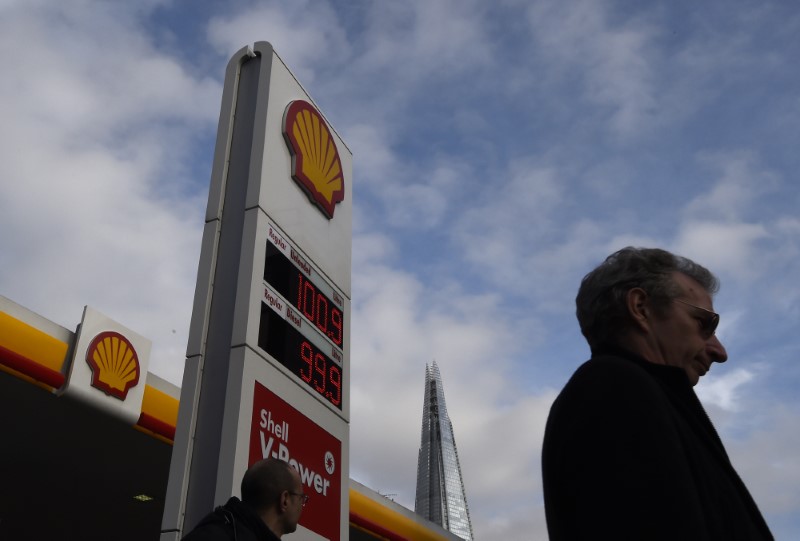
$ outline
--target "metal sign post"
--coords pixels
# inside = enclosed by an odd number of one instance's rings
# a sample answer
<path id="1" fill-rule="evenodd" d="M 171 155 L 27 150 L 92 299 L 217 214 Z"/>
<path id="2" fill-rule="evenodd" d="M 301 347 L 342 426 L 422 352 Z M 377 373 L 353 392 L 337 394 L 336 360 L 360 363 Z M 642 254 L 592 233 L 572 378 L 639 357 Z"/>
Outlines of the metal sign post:
<path id="1" fill-rule="evenodd" d="M 251 463 L 268 456 L 284 459 L 299 471 L 306 493 L 312 495 L 293 540 L 348 539 L 350 330 L 352 201 L 352 154 L 269 44 L 261 41 L 234 54 L 227 67 L 178 419 L 161 536 L 162 541 L 177 540 L 211 510 L 239 492 L 240 478 Z"/>

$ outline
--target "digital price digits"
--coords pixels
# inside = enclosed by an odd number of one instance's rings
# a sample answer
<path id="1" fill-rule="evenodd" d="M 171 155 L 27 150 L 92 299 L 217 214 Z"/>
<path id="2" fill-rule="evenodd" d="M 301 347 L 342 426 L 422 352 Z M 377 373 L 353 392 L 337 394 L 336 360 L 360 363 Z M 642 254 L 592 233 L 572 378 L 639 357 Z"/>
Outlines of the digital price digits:
<path id="1" fill-rule="evenodd" d="M 291 324 L 266 304 L 262 303 L 258 342 L 258 346 L 277 360 L 299 378 L 310 388 L 336 407 L 341 409 L 343 375 L 341 367 L 307 339 Z"/>
<path id="2" fill-rule="evenodd" d="M 326 295 L 291 261 L 273 243 L 267 242 L 264 280 L 293 305 L 327 337 L 337 346 L 343 349 L 344 325 L 344 318 L 342 310 Z M 308 265 L 299 260 L 298 265 Z"/>
<path id="3" fill-rule="evenodd" d="M 338 346 L 342 348 L 343 336 L 343 330 L 342 311 L 335 306 L 331 306 L 331 301 L 315 287 L 313 283 L 306 279 L 304 275 L 297 271 L 297 302 L 293 304 L 328 337 Z"/>
<path id="4" fill-rule="evenodd" d="M 338 366 L 334 363 L 307 341 L 303 341 L 300 347 L 300 358 L 308 365 L 300 370 L 300 377 L 312 386 L 316 391 L 327 399 L 336 406 L 339 406 L 341 402 L 341 387 L 342 383 L 341 372 Z M 330 390 L 327 388 L 330 383 Z"/>

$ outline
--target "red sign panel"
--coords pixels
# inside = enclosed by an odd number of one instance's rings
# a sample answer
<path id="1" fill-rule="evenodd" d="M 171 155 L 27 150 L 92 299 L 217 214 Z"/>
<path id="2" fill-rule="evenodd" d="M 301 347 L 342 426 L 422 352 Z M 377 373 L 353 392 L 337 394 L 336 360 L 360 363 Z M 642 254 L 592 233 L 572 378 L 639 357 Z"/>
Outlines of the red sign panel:
<path id="1" fill-rule="evenodd" d="M 332 541 L 340 541 L 341 493 L 341 442 L 259 383 L 255 382 L 250 441 L 249 465 L 269 456 L 286 461 L 299 472 L 304 491 L 310 498 L 301 516 L 300 525 Z"/>

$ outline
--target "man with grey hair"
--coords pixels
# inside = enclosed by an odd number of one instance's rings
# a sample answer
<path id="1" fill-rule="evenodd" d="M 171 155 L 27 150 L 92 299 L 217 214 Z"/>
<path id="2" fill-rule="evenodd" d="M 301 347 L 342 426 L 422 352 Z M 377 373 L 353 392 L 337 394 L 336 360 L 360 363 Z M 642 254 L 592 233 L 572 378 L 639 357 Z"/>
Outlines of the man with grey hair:
<path id="1" fill-rule="evenodd" d="M 713 310 L 712 296 L 718 289 L 718 281 L 707 269 L 692 261 L 663 250 L 627 247 L 613 254 L 583 279 L 576 300 L 578 321 L 591 350 L 591 359 L 578 368 L 552 406 L 547 423 L 542 452 L 543 483 L 546 518 L 551 541 L 601 539 L 630 540 L 767 540 L 774 539 L 753 499 L 733 467 L 717 433 L 692 388 L 714 363 L 727 361 L 727 352 L 714 333 L 720 318 Z"/>

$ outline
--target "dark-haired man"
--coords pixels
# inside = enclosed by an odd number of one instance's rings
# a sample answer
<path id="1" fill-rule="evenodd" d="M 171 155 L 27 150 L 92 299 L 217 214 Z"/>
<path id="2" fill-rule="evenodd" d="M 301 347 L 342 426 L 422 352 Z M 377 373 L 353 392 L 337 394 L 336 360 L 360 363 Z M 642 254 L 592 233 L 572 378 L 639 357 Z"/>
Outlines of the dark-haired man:
<path id="1" fill-rule="evenodd" d="M 584 278 L 575 302 L 581 330 L 591 348 L 592 358 L 577 370 L 553 404 L 546 427 L 542 455 L 543 481 L 546 517 L 551 541 L 598 539 L 633 540 L 768 540 L 773 538 L 752 497 L 731 464 L 722 443 L 692 388 L 714 363 L 727 361 L 727 352 L 714 333 L 720 318 L 713 310 L 712 296 L 718 289 L 717 279 L 705 268 L 688 259 L 660 250 L 628 247 L 613 254 Z"/>
<path id="2" fill-rule="evenodd" d="M 241 485 L 241 501 L 236 497 L 230 498 L 226 504 L 217 508 L 203 519 L 183 540 L 188 541 L 276 541 L 284 535 L 295 531 L 303 508 L 309 498 L 303 493 L 300 476 L 297 471 L 284 461 L 272 458 L 268 458 L 254 463 L 244 474 Z"/>

